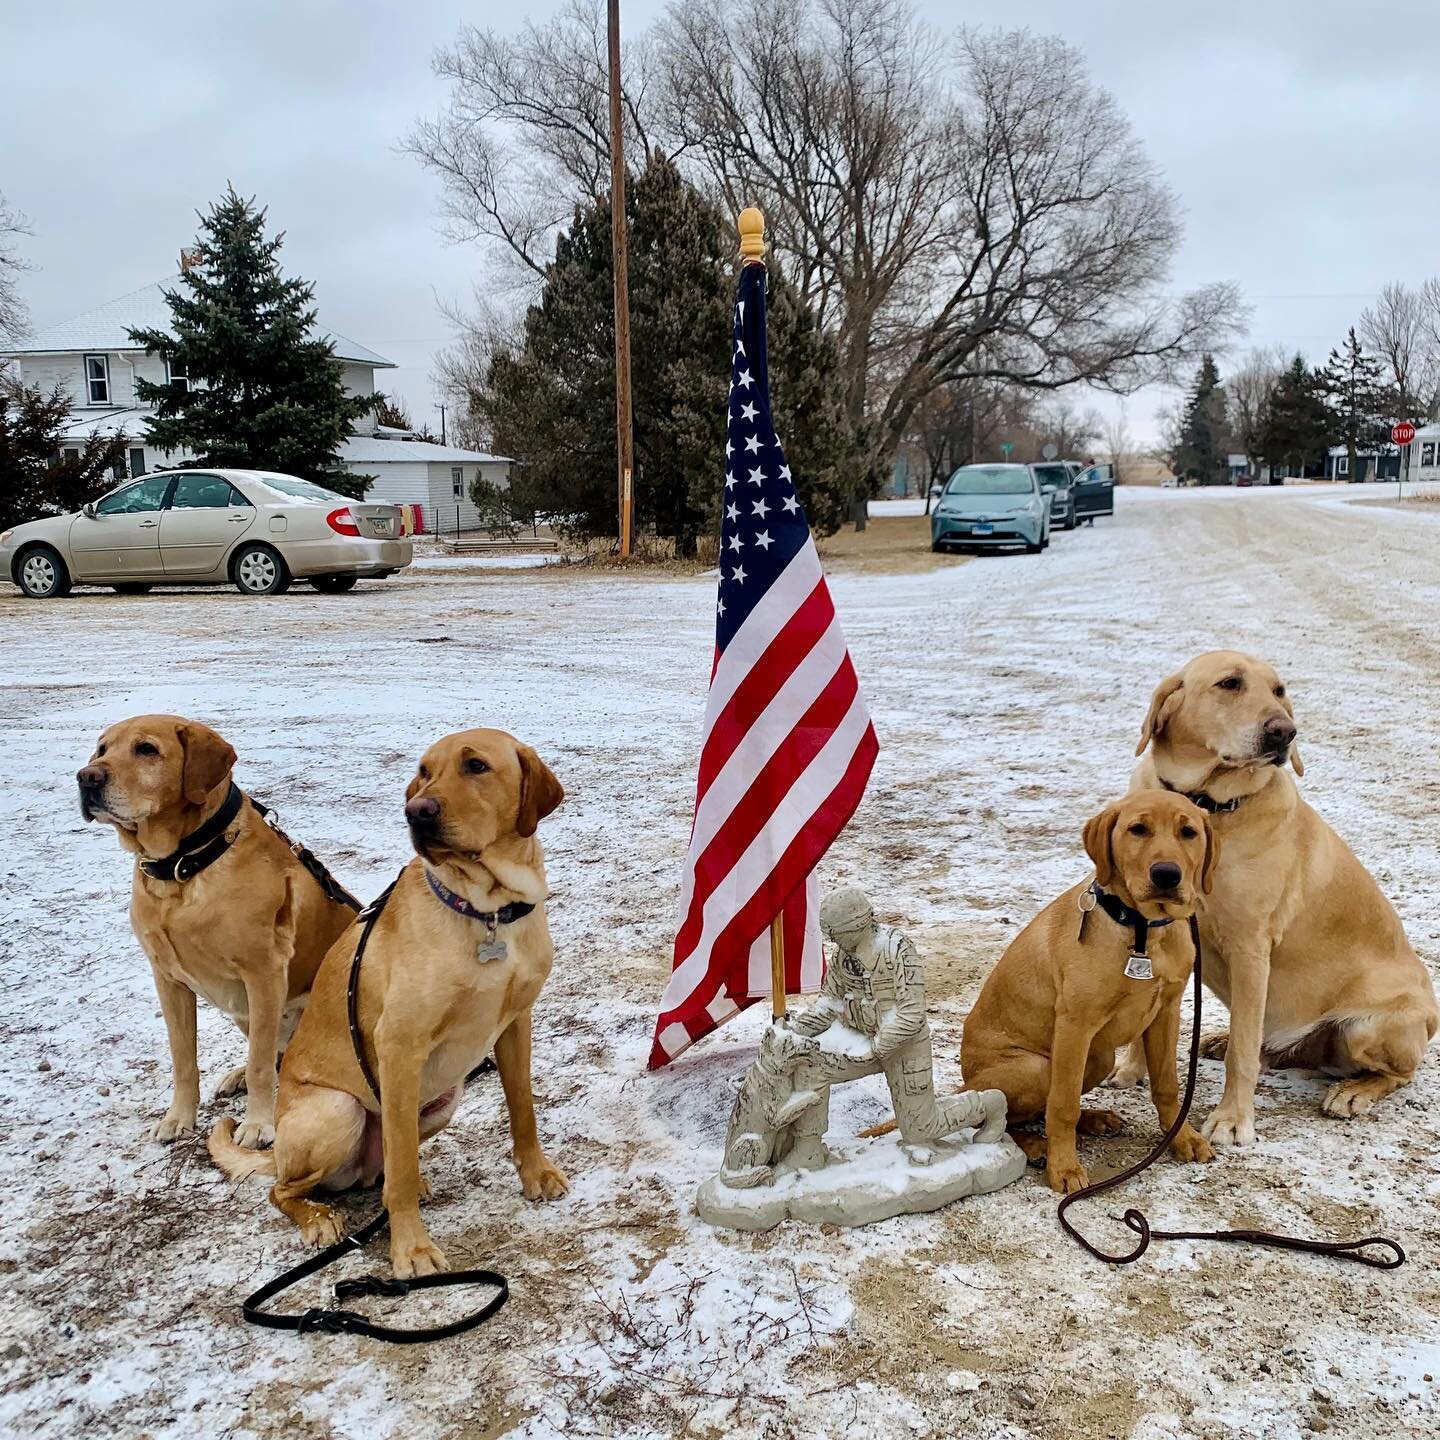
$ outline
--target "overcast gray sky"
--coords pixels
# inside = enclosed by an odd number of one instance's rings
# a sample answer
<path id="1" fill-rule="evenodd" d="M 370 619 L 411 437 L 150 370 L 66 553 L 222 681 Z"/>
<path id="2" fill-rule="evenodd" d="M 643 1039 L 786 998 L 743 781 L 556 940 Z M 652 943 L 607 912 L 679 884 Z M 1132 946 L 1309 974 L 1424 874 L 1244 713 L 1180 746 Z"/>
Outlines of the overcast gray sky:
<path id="1" fill-rule="evenodd" d="M 479 252 L 445 243 L 437 229 L 435 183 L 395 147 L 413 119 L 443 103 L 429 59 L 466 22 L 506 26 L 553 12 L 556 0 L 495 3 L 254 0 L 238 5 L 62 0 L 54 5 L 7 4 L 0 31 L 0 191 L 32 220 L 23 288 L 38 327 L 67 317 L 173 272 L 178 249 L 195 233 L 195 213 L 230 182 L 261 199 L 286 235 L 285 266 L 313 281 L 326 322 L 399 363 L 388 383 L 422 420 L 432 406 L 431 355 L 449 337 L 436 298 L 461 299 L 484 274 Z M 1097 79 L 1115 94 L 1187 212 L 1186 237 L 1175 271 L 1177 288 L 1217 278 L 1238 281 L 1254 311 L 1248 344 L 1278 343 L 1320 359 L 1387 279 L 1417 281 L 1440 270 L 1440 186 L 1431 177 L 1440 136 L 1440 5 L 1434 0 L 1271 0 L 1160 7 L 1151 0 L 999 0 L 964 5 L 923 0 L 932 22 L 1020 25 L 1061 35 L 1084 51 Z M 621 0 L 626 29 L 640 29 L 662 7 L 653 0 Z M 1131 429 L 1149 439 L 1156 394 L 1130 401 Z"/>

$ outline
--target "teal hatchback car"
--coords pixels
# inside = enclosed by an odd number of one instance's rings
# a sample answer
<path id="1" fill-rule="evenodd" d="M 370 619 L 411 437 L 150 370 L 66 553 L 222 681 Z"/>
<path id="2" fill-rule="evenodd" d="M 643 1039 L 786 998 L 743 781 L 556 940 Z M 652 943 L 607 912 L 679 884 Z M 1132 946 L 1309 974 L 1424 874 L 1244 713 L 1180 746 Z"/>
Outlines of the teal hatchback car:
<path id="1" fill-rule="evenodd" d="M 940 495 L 931 516 L 932 550 L 938 552 L 964 548 L 985 548 L 1023 545 L 1028 553 L 1039 553 L 1050 544 L 1050 503 L 1030 465 L 1018 464 L 972 464 L 956 470 Z"/>

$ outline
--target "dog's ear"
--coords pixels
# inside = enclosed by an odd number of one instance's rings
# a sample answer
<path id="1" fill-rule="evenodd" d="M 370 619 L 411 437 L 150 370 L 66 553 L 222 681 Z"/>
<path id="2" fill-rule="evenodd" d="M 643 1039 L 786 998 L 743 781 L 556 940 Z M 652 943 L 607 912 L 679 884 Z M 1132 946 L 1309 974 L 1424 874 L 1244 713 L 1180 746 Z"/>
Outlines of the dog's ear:
<path id="1" fill-rule="evenodd" d="M 1083 843 L 1087 854 L 1095 866 L 1096 882 L 1103 888 L 1109 885 L 1114 870 L 1112 835 L 1116 814 L 1116 806 L 1109 806 L 1086 822 L 1083 833 Z"/>
<path id="2" fill-rule="evenodd" d="M 1202 893 L 1208 895 L 1212 890 L 1214 876 L 1220 854 L 1221 840 L 1209 816 L 1203 815 L 1202 822 L 1206 845 L 1200 879 L 1200 886 Z"/>
<path id="3" fill-rule="evenodd" d="M 516 747 L 521 770 L 521 788 L 516 820 L 516 832 L 524 838 L 534 835 L 540 821 L 554 811 L 565 797 L 561 784 L 531 746 L 521 744 Z"/>
<path id="4" fill-rule="evenodd" d="M 1183 691 L 1183 677 L 1178 671 L 1161 682 L 1154 691 L 1135 752 L 1137 756 L 1142 755 L 1152 741 L 1161 737 L 1168 722 L 1180 705 Z"/>
<path id="5" fill-rule="evenodd" d="M 188 721 L 177 728 L 177 735 L 183 751 L 182 792 L 187 803 L 198 806 L 230 774 L 237 757 L 233 748 L 218 733 L 204 725 Z"/>
<path id="6" fill-rule="evenodd" d="M 1292 741 L 1289 753 L 1290 762 L 1297 776 L 1304 776 L 1304 765 L 1297 747 Z M 1288 717 L 1294 720 L 1294 712 L 1292 703 L 1287 693 L 1280 697 L 1280 702 Z"/>

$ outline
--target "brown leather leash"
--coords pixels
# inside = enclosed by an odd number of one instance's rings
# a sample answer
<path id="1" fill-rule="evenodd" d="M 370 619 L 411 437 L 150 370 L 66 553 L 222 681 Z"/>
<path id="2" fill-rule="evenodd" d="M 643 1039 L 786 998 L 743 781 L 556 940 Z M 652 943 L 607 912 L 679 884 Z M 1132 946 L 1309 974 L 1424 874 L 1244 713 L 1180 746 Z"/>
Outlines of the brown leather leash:
<path id="1" fill-rule="evenodd" d="M 1072 1204 L 1121 1185 L 1149 1168 L 1164 1152 L 1186 1122 L 1192 1106 L 1197 1079 L 1201 1032 L 1202 985 L 1200 936 L 1197 918 L 1191 915 L 1189 924 L 1195 954 L 1193 974 L 1194 1012 L 1185 1094 L 1178 1114 L 1162 1139 L 1146 1157 L 1126 1170 L 1061 1198 L 1056 1215 L 1065 1232 L 1093 1257 L 1110 1264 L 1127 1265 L 1143 1257 L 1153 1240 L 1198 1240 L 1247 1244 L 1319 1254 L 1387 1270 L 1399 1268 L 1407 1258 L 1402 1246 L 1388 1237 L 1372 1236 L 1345 1241 L 1323 1241 L 1254 1230 L 1199 1231 L 1163 1231 L 1153 1229 L 1142 1211 L 1129 1207 L 1120 1219 L 1140 1239 L 1133 1250 L 1125 1254 L 1109 1254 L 1084 1237 L 1065 1214 Z M 1383 1257 L 1364 1253 L 1367 1247 L 1378 1247 L 1393 1252 Z"/>

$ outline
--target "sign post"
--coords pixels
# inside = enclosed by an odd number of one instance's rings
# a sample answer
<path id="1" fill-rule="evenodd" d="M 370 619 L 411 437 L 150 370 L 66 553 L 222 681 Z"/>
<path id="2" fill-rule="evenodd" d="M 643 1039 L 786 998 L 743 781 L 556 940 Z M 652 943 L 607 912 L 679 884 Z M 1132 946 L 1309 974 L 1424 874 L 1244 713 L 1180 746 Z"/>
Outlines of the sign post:
<path id="1" fill-rule="evenodd" d="M 1403 486 L 1405 475 L 1408 472 L 1411 446 L 1416 434 L 1415 426 L 1407 421 L 1400 421 L 1392 427 L 1391 436 L 1392 442 L 1403 449 L 1402 463 L 1397 480 L 1397 498 L 1403 498 Z"/>
<path id="2" fill-rule="evenodd" d="M 1013 442 L 1006 441 L 1002 443 L 1000 447 L 1005 458 L 1008 460 L 1010 454 L 1014 447 Z"/>

